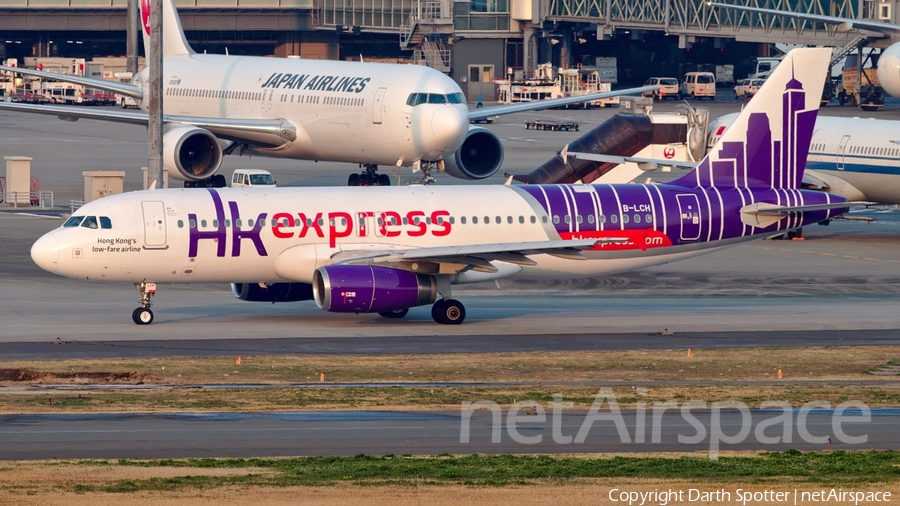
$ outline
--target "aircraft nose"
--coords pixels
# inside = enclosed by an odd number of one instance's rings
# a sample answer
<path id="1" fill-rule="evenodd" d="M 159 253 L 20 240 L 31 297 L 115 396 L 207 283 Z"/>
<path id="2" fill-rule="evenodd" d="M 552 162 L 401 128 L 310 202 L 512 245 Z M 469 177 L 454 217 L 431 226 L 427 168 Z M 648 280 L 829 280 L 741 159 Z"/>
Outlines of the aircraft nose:
<path id="1" fill-rule="evenodd" d="M 442 145 L 447 151 L 454 150 L 460 146 L 465 138 L 468 128 L 468 116 L 466 111 L 462 107 L 449 106 L 445 106 L 436 111 L 432 119 L 432 128 L 436 141 Z"/>
<path id="2" fill-rule="evenodd" d="M 59 266 L 59 257 L 60 243 L 53 233 L 48 233 L 37 240 L 33 245 L 31 249 L 31 257 L 36 264 L 43 269 L 50 272 L 56 272 Z"/>

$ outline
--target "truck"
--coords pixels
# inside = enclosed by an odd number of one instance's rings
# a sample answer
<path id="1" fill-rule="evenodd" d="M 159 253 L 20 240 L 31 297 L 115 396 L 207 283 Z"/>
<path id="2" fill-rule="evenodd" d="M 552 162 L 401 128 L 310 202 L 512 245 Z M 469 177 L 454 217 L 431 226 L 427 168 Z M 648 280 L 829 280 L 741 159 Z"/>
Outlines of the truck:
<path id="1" fill-rule="evenodd" d="M 115 103 L 119 105 L 124 109 L 129 107 L 138 108 L 139 106 L 136 100 L 132 97 L 119 94 L 115 94 Z M 132 83 L 133 79 L 133 72 L 116 72 L 112 74 L 112 80 L 122 83 Z"/>
<path id="2" fill-rule="evenodd" d="M 715 68 L 716 83 L 723 86 L 727 86 L 735 82 L 734 73 L 734 65 L 716 65 Z"/>
<path id="3" fill-rule="evenodd" d="M 588 67 L 572 69 L 563 69 L 555 70 L 550 63 L 539 64 L 534 77 L 517 79 L 514 73 L 510 72 L 510 79 L 496 80 L 498 85 L 500 102 L 507 104 L 568 97 L 611 91 L 611 82 L 601 79 L 601 72 L 597 69 Z M 587 108 L 594 106 L 604 107 L 610 105 L 618 104 L 618 96 L 605 99 L 592 101 L 577 106 Z"/>
<path id="4" fill-rule="evenodd" d="M 877 75 L 877 69 L 873 67 L 862 68 L 862 75 L 858 71 L 855 57 L 852 55 L 847 57 L 846 63 L 842 71 L 841 81 L 842 91 L 837 95 L 841 104 L 848 103 L 869 112 L 875 111 L 884 106 L 884 90 L 880 85 Z"/>

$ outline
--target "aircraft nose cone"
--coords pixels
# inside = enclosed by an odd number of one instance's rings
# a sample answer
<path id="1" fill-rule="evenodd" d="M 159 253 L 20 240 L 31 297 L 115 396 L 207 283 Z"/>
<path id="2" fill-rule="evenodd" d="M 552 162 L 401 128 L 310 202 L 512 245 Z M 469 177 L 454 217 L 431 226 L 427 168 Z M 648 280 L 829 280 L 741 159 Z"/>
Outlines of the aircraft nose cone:
<path id="1" fill-rule="evenodd" d="M 462 107 L 449 106 L 445 106 L 436 111 L 432 119 L 432 127 L 433 133 L 437 142 L 443 150 L 449 151 L 457 149 L 461 145 L 465 138 L 468 128 L 468 117 L 466 112 Z"/>
<path id="2" fill-rule="evenodd" d="M 36 264 L 43 269 L 50 272 L 56 272 L 59 266 L 59 255 L 60 245 L 58 239 L 51 233 L 43 236 L 34 243 L 31 249 L 31 257 Z"/>

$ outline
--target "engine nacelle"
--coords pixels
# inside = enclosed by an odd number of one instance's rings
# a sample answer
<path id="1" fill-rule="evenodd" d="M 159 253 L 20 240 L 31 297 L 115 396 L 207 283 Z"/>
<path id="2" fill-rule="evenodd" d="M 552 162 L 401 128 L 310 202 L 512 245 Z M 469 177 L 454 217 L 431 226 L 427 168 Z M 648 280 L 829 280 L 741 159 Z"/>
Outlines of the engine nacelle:
<path id="1" fill-rule="evenodd" d="M 317 306 L 321 309 L 332 312 L 366 313 L 392 311 L 433 303 L 437 296 L 437 285 L 435 277 L 392 268 L 361 265 L 333 265 L 319 268 L 314 272 L 312 288 Z"/>
<path id="2" fill-rule="evenodd" d="M 877 75 L 880 86 L 888 93 L 895 97 L 900 97 L 900 43 L 895 43 L 884 50 L 878 60 L 877 71 Z"/>
<path id="3" fill-rule="evenodd" d="M 501 140 L 491 131 L 482 127 L 470 126 L 465 140 L 457 152 L 446 154 L 443 159 L 445 163 L 444 171 L 457 178 L 475 180 L 482 179 L 492 176 L 501 166 L 504 154 Z"/>
<path id="4" fill-rule="evenodd" d="M 235 297 L 241 300 L 255 302 L 291 302 L 312 300 L 313 296 L 312 285 L 305 283 L 277 283 L 271 284 L 264 288 L 257 283 L 232 283 L 231 288 Z"/>
<path id="5" fill-rule="evenodd" d="M 221 165 L 223 158 L 223 152 L 217 138 L 210 132 L 200 128 L 189 126 L 175 127 L 163 135 L 163 160 L 170 177 L 180 180 L 191 181 L 196 181 L 208 178 L 215 174 Z"/>

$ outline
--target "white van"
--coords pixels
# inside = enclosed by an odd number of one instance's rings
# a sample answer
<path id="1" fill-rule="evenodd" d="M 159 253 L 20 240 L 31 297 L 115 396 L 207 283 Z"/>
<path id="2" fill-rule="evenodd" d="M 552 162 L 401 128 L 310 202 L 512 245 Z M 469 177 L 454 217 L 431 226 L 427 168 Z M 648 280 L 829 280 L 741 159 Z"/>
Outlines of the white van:
<path id="1" fill-rule="evenodd" d="M 694 99 L 698 99 L 703 97 L 707 97 L 714 101 L 716 93 L 716 84 L 715 75 L 710 72 L 688 72 L 685 76 L 682 82 L 682 95 Z"/>
<path id="2" fill-rule="evenodd" d="M 231 188 L 268 188 L 275 187 L 276 183 L 272 176 L 268 171 L 257 169 L 239 169 L 234 171 L 232 178 Z"/>

